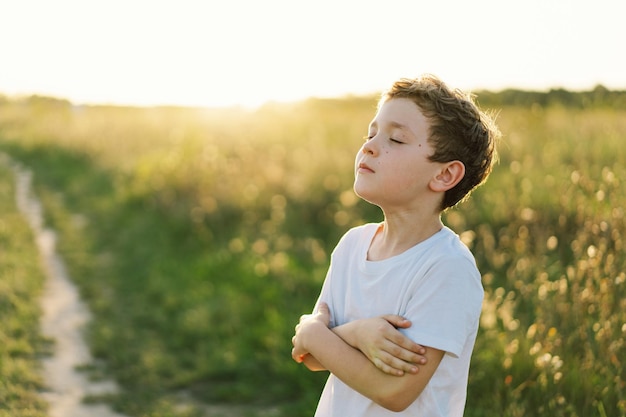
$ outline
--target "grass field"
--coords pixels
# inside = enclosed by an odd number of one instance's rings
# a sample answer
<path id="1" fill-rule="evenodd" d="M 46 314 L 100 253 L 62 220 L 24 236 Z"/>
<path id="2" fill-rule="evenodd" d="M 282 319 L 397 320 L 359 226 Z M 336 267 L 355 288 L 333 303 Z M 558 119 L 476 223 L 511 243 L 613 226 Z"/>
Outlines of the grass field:
<path id="1" fill-rule="evenodd" d="M 42 291 L 43 279 L 37 249 L 28 224 L 15 207 L 15 192 L 11 169 L 0 160 L 0 417 L 45 417 L 47 406 L 37 393 L 42 387 L 42 380 L 38 373 L 39 369 L 38 359 L 46 352 L 46 342 L 40 334 L 38 320 L 41 313 L 37 298 Z"/>
<path id="2" fill-rule="evenodd" d="M 90 366 L 90 372 L 112 374 L 124 389 L 120 395 L 104 399 L 131 416 L 177 416 L 176 397 L 183 394 L 208 402 L 277 406 L 280 416 L 311 416 L 326 375 L 310 373 L 290 360 L 290 340 L 297 318 L 312 307 L 327 267 L 330 251 L 349 226 L 382 218 L 377 209 L 358 201 L 352 193 L 352 162 L 374 110 L 375 98 L 313 99 L 291 105 L 268 105 L 256 111 L 156 108 L 74 107 L 65 102 L 38 98 L 22 102 L 0 101 L 0 149 L 34 170 L 36 190 L 46 209 L 48 223 L 60 232 L 60 249 L 95 318 L 89 330 L 89 340 L 99 364 Z M 552 106 L 503 106 L 498 120 L 505 137 L 500 147 L 501 161 L 488 181 L 470 200 L 445 215 L 445 221 L 462 236 L 477 258 L 487 294 L 470 376 L 467 416 L 626 416 L 626 257 L 624 253 L 626 190 L 626 110 L 596 106 L 586 109 Z M 29 238 L 27 230 L 17 230 L 3 238 L 6 245 Z M 29 370 L 19 384 L 36 404 Z M 6 311 L 20 325 L 28 326 L 28 319 Z M 1 287 L 18 291 L 3 273 Z M 33 307 L 32 300 L 21 298 L 13 304 Z M 29 338 L 24 345 L 36 350 L 36 339 Z M 2 219 L 13 209 L 3 206 Z M 1 381 L 9 371 L 2 367 Z"/>

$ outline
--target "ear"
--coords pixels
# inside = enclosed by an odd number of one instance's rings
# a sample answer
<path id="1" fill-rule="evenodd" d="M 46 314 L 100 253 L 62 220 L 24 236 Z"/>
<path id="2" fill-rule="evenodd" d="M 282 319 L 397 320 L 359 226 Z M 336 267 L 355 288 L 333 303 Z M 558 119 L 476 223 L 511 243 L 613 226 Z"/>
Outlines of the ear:
<path id="1" fill-rule="evenodd" d="M 442 164 L 441 169 L 436 176 L 432 178 L 429 184 L 432 191 L 439 192 L 444 192 L 454 187 L 461 181 L 465 174 L 465 166 L 461 161 L 455 160 Z"/>

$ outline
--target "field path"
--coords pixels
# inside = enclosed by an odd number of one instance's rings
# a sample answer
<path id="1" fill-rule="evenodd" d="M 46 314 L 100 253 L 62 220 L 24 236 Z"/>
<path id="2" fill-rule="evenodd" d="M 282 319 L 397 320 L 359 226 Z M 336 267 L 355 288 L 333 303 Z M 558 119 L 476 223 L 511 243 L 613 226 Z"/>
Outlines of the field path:
<path id="1" fill-rule="evenodd" d="M 69 278 L 63 261 L 56 252 L 56 236 L 54 231 L 44 228 L 43 221 L 42 205 L 32 192 L 32 172 L 16 164 L 9 162 L 15 174 L 16 182 L 16 200 L 18 208 L 26 218 L 32 229 L 41 257 L 46 278 L 43 295 L 41 299 L 42 313 L 41 326 L 43 335 L 54 340 L 53 354 L 42 361 L 44 382 L 46 390 L 42 395 L 50 405 L 49 413 L 51 417 L 126 417 L 112 411 L 106 404 L 86 404 L 82 402 L 86 395 L 94 395 L 115 392 L 118 386 L 112 381 L 92 381 L 85 375 L 76 370 L 78 366 L 88 364 L 93 360 L 82 334 L 83 328 L 90 318 L 90 314 L 86 306 L 81 300 L 76 288 Z"/>
<path id="2" fill-rule="evenodd" d="M 83 399 L 89 395 L 99 395 L 116 392 L 118 387 L 113 380 L 92 381 L 77 369 L 82 365 L 87 365 L 94 362 L 83 336 L 83 329 L 91 317 L 88 308 L 82 301 L 76 287 L 70 279 L 63 261 L 56 251 L 56 233 L 52 230 L 44 227 L 43 206 L 32 191 L 32 172 L 19 164 L 11 160 L 7 155 L 0 153 L 0 162 L 10 167 L 15 174 L 16 188 L 16 202 L 19 210 L 26 218 L 33 232 L 46 276 L 43 294 L 40 301 L 42 309 L 41 327 L 43 336 L 50 338 L 54 341 L 52 356 L 43 358 L 42 362 L 45 391 L 41 394 L 49 404 L 49 417 L 128 417 L 113 411 L 107 404 L 91 404 L 83 403 Z M 240 417 L 253 415 L 261 417 L 274 417 L 279 411 L 273 407 L 258 407 L 242 405 L 222 405 L 200 404 L 184 394 L 179 397 L 179 406 L 181 410 L 193 407 L 201 411 L 204 416 L 219 417 Z"/>

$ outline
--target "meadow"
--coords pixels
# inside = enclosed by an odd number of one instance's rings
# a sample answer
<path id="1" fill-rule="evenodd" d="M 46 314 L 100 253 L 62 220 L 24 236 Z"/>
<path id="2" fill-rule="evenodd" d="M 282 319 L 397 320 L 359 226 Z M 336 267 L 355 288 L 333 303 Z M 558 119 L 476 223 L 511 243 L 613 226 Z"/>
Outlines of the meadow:
<path id="1" fill-rule="evenodd" d="M 49 345 L 40 335 L 38 322 L 41 311 L 35 297 L 41 292 L 43 278 L 34 238 L 26 221 L 19 212 L 15 204 L 15 189 L 11 171 L 3 165 L 0 169 L 0 398 L 0 417 L 45 417 L 47 408 L 45 403 L 38 393 L 43 387 L 39 369 L 38 358 L 45 354 Z"/>
<path id="2" fill-rule="evenodd" d="M 332 248 L 349 226 L 382 219 L 378 209 L 359 201 L 352 192 L 353 159 L 375 110 L 375 97 L 313 99 L 291 104 L 268 104 L 256 110 L 74 106 L 63 100 L 34 97 L 21 100 L 0 100 L 0 149 L 33 170 L 36 190 L 46 209 L 46 221 L 60 233 L 59 248 L 94 317 L 87 336 L 97 362 L 84 367 L 94 378 L 111 374 L 123 388 L 120 394 L 90 401 L 107 401 L 129 416 L 195 416 L 199 413 L 176 407 L 182 397 L 205 402 L 252 405 L 249 415 L 304 416 L 312 415 L 326 375 L 310 372 L 290 360 L 290 339 L 299 316 L 312 308 L 324 276 Z M 485 302 L 470 375 L 466 417 L 572 416 L 626 416 L 626 258 L 624 254 L 626 191 L 626 106 L 609 106 L 600 101 L 574 106 L 545 102 L 511 105 L 488 96 L 499 112 L 498 123 L 504 135 L 500 148 L 500 161 L 488 182 L 457 208 L 445 213 L 444 219 L 473 251 L 483 275 Z M 32 314 L 18 315 L 19 308 L 37 309 L 29 297 L 17 297 L 25 283 L 0 276 L 0 314 L 27 329 L 16 333 L 0 332 L 5 340 L 23 340 L 17 353 L 1 351 L 0 381 L 12 372 L 8 363 L 21 367 L 20 375 L 10 392 L 16 404 L 37 403 L 36 357 L 45 353 L 45 343 L 37 338 Z M 12 275 L 28 276 L 34 283 L 25 294 L 37 294 L 41 278 L 28 261 L 11 263 Z M 9 248 L 30 237 L 26 229 L 1 234 L 4 266 Z M 1 225 L 12 224 L 13 209 L 3 201 Z M 3 172 L 0 183 L 6 196 L 11 187 L 9 174 Z M 8 396 L 7 385 L 0 385 L 0 399 Z"/>

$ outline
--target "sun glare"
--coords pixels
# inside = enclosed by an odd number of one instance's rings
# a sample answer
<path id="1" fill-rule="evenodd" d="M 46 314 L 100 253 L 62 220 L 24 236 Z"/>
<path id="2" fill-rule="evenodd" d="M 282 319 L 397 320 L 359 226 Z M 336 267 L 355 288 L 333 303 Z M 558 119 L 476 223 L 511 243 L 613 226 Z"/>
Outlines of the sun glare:
<path id="1" fill-rule="evenodd" d="M 626 8 L 615 1 L 612 12 L 581 7 L 582 3 L 572 1 L 565 12 L 552 3 L 535 0 L 517 10 L 496 0 L 480 0 L 483 9 L 465 1 L 456 1 L 453 14 L 437 1 L 419 5 L 411 0 L 399 0 L 384 7 L 377 2 L 320 0 L 309 5 L 285 0 L 201 2 L 189 0 L 148 2 L 59 0 L 55 2 L 24 0 L 1 7 L 0 39 L 4 39 L 0 77 L 0 94 L 38 94 L 66 98 L 76 103 L 214 106 L 256 106 L 268 101 L 292 101 L 311 96 L 341 96 L 347 94 L 368 94 L 383 89 L 395 78 L 433 72 L 453 86 L 465 89 L 518 87 L 543 89 L 553 87 L 584 89 L 601 83 L 610 88 L 624 88 L 625 65 L 616 42 L 626 36 L 620 17 Z M 439 19 L 420 19 L 420 26 L 397 24 L 397 9 L 411 16 L 446 16 L 448 30 L 442 32 Z M 490 24 L 474 26 L 467 32 L 467 21 L 480 10 L 480 19 Z M 469 35 L 473 41 L 470 49 L 463 40 Z M 528 32 L 528 22 L 535 22 L 535 30 Z M 578 30 L 584 21 L 585 33 Z"/>

